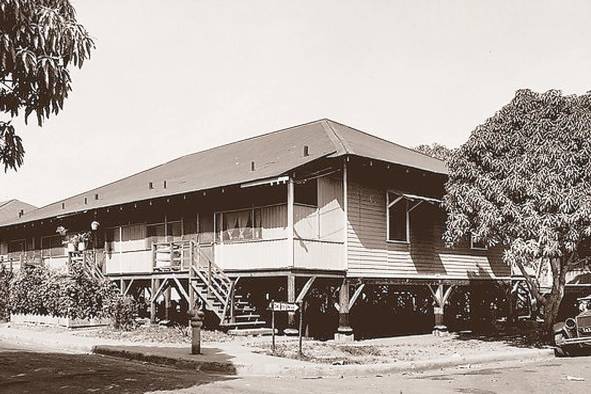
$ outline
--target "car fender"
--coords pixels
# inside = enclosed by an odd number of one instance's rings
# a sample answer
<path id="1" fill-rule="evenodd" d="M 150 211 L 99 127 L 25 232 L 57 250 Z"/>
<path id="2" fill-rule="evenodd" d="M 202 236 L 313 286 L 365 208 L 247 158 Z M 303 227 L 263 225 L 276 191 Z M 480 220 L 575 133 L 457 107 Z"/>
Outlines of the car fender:
<path id="1" fill-rule="evenodd" d="M 554 334 L 557 334 L 563 332 L 566 334 L 567 334 L 565 328 L 565 323 L 563 322 L 558 322 L 553 325 L 553 330 Z"/>

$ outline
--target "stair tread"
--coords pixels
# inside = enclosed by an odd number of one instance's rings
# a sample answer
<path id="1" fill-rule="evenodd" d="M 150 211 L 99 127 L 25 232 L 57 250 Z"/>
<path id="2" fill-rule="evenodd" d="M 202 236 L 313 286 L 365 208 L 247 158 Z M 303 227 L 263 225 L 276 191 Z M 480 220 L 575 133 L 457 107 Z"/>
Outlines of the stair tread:
<path id="1" fill-rule="evenodd" d="M 266 325 L 266 322 L 261 320 L 256 320 L 258 321 L 253 321 L 233 322 L 226 322 L 219 325 L 227 326 L 231 326 L 229 327 L 235 326 L 237 327 L 238 326 L 261 325 Z"/>

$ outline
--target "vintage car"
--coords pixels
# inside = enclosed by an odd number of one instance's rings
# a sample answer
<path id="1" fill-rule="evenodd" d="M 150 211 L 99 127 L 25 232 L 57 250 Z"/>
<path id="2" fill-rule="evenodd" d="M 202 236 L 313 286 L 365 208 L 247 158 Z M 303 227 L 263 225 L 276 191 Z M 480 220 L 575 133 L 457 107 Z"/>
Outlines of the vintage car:
<path id="1" fill-rule="evenodd" d="M 585 350 L 591 350 L 591 295 L 589 296 L 577 299 L 580 312 L 576 317 L 567 319 L 563 322 L 554 324 L 554 339 L 556 347 L 556 354 L 560 356 L 567 356 Z"/>

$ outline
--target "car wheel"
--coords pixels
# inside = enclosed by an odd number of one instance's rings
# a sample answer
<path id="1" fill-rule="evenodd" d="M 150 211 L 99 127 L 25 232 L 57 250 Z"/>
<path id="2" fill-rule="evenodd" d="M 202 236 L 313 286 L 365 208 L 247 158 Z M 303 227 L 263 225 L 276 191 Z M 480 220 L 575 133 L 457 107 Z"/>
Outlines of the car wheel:
<path id="1" fill-rule="evenodd" d="M 565 357 L 569 356 L 569 352 L 565 349 L 565 347 L 558 345 L 558 344 L 563 342 L 565 338 L 563 333 L 557 333 L 554 335 L 555 351 L 555 355 L 558 357 Z"/>

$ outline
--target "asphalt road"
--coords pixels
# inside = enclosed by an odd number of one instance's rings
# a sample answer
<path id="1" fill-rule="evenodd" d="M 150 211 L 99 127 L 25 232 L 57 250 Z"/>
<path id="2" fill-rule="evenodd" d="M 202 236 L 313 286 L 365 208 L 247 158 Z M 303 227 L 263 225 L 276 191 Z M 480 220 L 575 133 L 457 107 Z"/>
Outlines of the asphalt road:
<path id="1" fill-rule="evenodd" d="M 293 378 L 289 377 L 271 378 L 252 377 L 242 378 L 193 372 L 100 356 L 49 352 L 44 350 L 19 348 L 0 342 L 0 393 L 136 393 L 153 392 L 208 393 L 381 393 L 464 393 L 471 394 L 506 393 L 589 393 L 591 389 L 591 357 L 581 357 L 569 359 L 558 359 L 542 362 L 519 362 L 497 363 L 484 368 L 468 366 L 443 371 L 383 376 L 328 378 Z"/>
<path id="2" fill-rule="evenodd" d="M 349 378 L 296 379 L 290 378 L 255 378 L 239 379 L 223 382 L 218 382 L 180 391 L 184 393 L 318 393 L 326 394 L 333 393 L 360 393 L 364 394 L 377 393 L 458 393 L 471 394 L 522 393 L 534 394 L 543 393 L 583 393 L 587 394 L 591 392 L 591 357 L 581 357 L 572 359 L 558 359 L 542 362 L 510 362 L 493 364 L 485 368 L 477 368 L 470 366 L 443 371 L 398 375 Z"/>
<path id="3" fill-rule="evenodd" d="M 142 393 L 160 390 L 174 390 L 191 387 L 195 389 L 200 385 L 230 378 L 226 377 L 157 366 L 138 362 L 128 361 L 97 355 L 58 353 L 45 349 L 27 348 L 0 342 L 0 393 L 126 393 Z"/>

